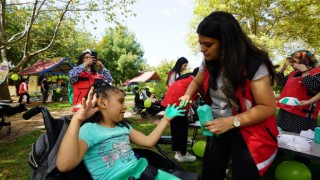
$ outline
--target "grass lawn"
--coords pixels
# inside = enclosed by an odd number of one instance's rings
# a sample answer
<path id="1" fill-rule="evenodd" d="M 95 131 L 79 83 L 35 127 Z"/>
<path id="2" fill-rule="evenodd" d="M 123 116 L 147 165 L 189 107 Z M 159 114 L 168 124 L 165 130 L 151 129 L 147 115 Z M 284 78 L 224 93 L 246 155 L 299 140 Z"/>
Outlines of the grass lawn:
<path id="1" fill-rule="evenodd" d="M 10 142 L 0 144 L 0 179 L 30 179 L 29 175 L 28 156 L 29 151 L 30 152 L 32 143 L 35 142 L 38 137 L 44 131 L 35 131 L 25 136 Z M 152 119 L 150 117 L 143 121 L 138 121 L 138 119 L 132 118 L 127 119 L 128 123 L 134 128 L 147 134 L 151 132 L 156 126 L 155 124 L 151 123 Z M 278 156 L 271 167 L 262 179 L 270 180 L 275 179 L 274 172 L 278 164 L 284 161 L 293 159 L 293 156 L 290 154 L 285 154 L 281 156 Z M 198 157 L 196 161 L 192 162 L 180 163 L 185 170 L 199 174 L 201 173 L 202 165 L 202 158 Z M 314 179 L 320 179 L 320 161 L 313 161 L 308 166 L 312 173 Z M 49 105 L 49 110 L 60 108 L 70 107 L 69 104 L 54 103 Z M 161 145 L 164 151 L 173 157 L 174 155 L 171 149 L 171 145 Z M 197 141 L 201 140 L 205 140 L 205 137 L 201 135 L 201 129 L 196 138 Z M 170 127 L 168 126 L 165 131 L 163 135 L 170 135 Z M 231 179 L 231 171 L 228 170 L 227 179 Z M 193 132 L 191 128 L 189 131 L 189 136 L 190 138 Z M 188 151 L 191 153 L 193 153 L 190 145 Z M 126 99 L 133 99 L 133 98 L 126 96 Z M 152 149 L 157 152 L 156 148 Z M 137 147 L 135 144 L 133 147 Z"/>

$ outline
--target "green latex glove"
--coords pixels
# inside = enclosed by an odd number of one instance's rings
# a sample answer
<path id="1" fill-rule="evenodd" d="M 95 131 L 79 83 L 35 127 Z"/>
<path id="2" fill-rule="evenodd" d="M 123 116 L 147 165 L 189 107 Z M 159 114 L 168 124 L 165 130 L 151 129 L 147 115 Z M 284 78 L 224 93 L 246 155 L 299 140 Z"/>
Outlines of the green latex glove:
<path id="1" fill-rule="evenodd" d="M 177 105 L 175 104 L 174 103 L 171 107 L 170 105 L 170 103 L 165 110 L 166 117 L 170 119 L 175 117 L 178 116 L 186 116 L 183 113 L 187 110 L 183 109 L 181 111 L 181 108 L 180 110 L 181 106 L 174 107 Z"/>

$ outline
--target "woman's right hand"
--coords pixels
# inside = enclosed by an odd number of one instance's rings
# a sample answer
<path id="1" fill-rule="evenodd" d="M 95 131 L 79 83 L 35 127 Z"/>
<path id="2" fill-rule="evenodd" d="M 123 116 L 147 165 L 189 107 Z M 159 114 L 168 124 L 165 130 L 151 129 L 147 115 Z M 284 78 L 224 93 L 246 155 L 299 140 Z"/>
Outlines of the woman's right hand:
<path id="1" fill-rule="evenodd" d="M 185 95 L 179 98 L 180 102 L 179 106 L 181 107 L 185 107 L 189 102 L 191 98 L 190 95 Z"/>
<path id="2" fill-rule="evenodd" d="M 100 110 L 97 108 L 99 107 L 95 107 L 97 99 L 96 94 L 94 94 L 93 95 L 94 89 L 92 86 L 89 92 L 88 97 L 87 99 L 83 98 L 81 103 L 82 105 L 80 109 L 74 114 L 72 119 L 76 119 L 81 122 L 90 117 L 95 113 Z"/>

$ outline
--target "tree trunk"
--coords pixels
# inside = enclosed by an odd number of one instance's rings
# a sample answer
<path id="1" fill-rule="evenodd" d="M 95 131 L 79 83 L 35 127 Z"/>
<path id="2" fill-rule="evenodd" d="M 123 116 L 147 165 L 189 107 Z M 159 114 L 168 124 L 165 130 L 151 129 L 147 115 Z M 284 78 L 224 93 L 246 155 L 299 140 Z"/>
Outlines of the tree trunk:
<path id="1" fill-rule="evenodd" d="M 11 100 L 9 89 L 8 85 L 8 81 L 6 80 L 1 84 L 0 85 L 0 89 L 1 91 L 0 96 L 0 100 Z"/>

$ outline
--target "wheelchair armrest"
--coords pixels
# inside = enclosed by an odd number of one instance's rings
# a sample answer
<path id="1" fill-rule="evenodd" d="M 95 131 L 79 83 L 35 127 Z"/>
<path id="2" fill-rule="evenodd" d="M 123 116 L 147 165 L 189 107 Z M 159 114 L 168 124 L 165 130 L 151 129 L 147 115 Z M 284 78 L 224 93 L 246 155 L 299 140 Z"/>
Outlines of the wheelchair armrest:
<path id="1" fill-rule="evenodd" d="M 172 144 L 172 136 L 161 136 L 157 144 Z"/>

